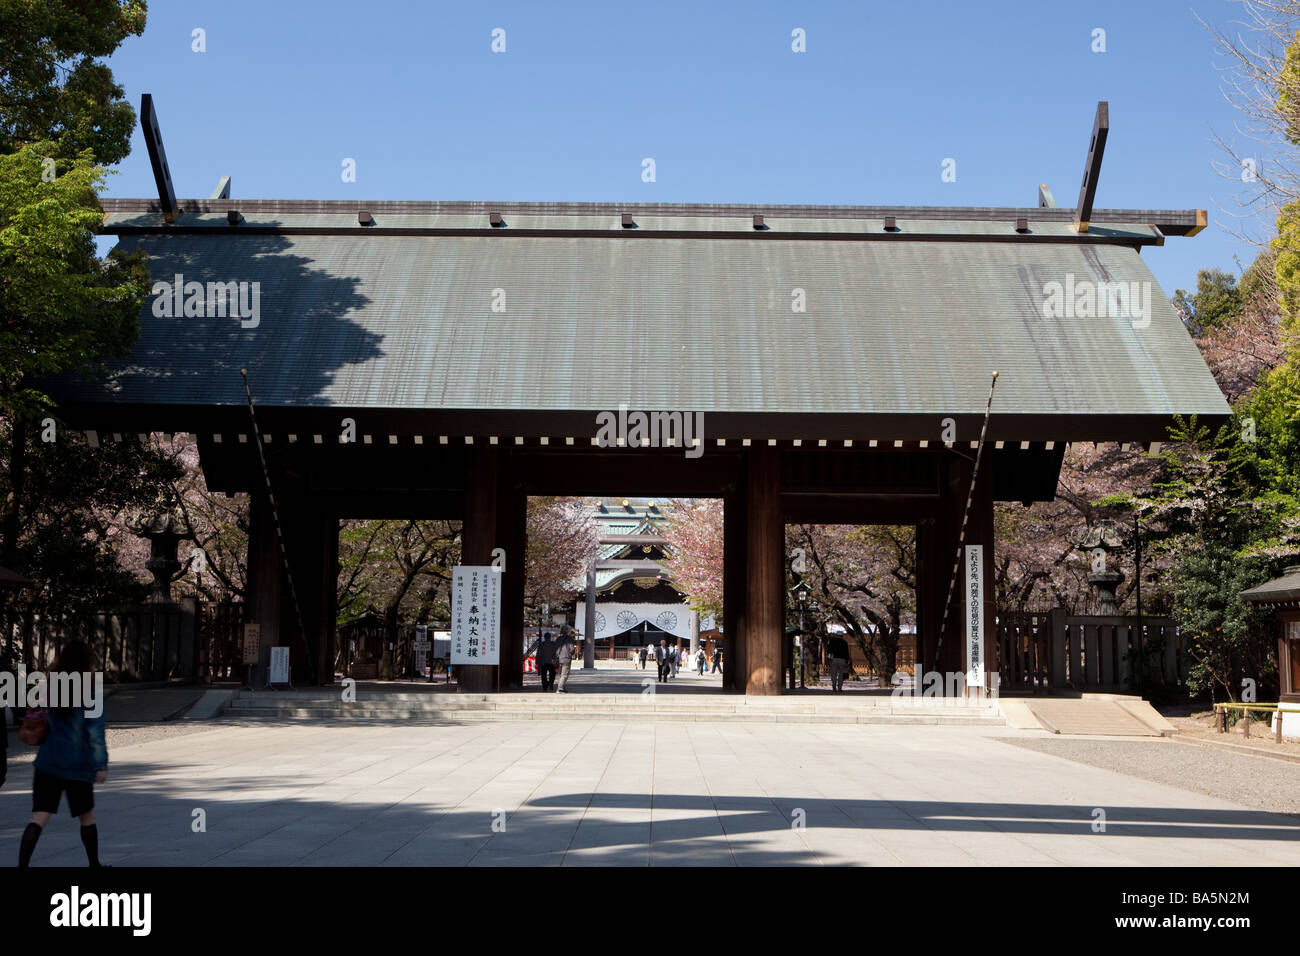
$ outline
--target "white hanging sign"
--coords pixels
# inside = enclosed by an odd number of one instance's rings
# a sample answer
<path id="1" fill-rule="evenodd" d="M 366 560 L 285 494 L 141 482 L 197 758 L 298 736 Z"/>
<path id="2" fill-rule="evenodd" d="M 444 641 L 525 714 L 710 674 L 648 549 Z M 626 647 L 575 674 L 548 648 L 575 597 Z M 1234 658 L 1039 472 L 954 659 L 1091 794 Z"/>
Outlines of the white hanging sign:
<path id="1" fill-rule="evenodd" d="M 491 566 L 454 566 L 453 570 L 452 597 L 451 665 L 499 665 L 500 645 L 501 571 Z"/>
<path id="2" fill-rule="evenodd" d="M 965 593 L 966 649 L 965 657 L 968 687 L 984 687 L 985 666 L 984 657 L 984 566 L 982 545 L 967 545 L 965 549 L 966 581 Z"/>

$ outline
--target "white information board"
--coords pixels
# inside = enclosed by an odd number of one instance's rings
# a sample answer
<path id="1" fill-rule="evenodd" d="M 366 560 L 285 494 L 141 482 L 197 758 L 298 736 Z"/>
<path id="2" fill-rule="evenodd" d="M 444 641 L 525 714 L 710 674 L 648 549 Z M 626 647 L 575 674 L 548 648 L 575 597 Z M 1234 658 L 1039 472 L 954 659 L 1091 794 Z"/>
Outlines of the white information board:
<path id="1" fill-rule="evenodd" d="M 290 649 L 286 646 L 278 646 L 270 648 L 270 684 L 290 684 Z"/>
<path id="2" fill-rule="evenodd" d="M 966 652 L 967 687 L 984 687 L 985 664 L 984 659 L 984 566 L 982 545 L 967 545 L 965 549 L 966 583 L 965 590 Z"/>
<path id="3" fill-rule="evenodd" d="M 491 566 L 457 566 L 453 568 L 452 595 L 451 665 L 499 665 L 500 645 L 500 592 L 501 572 Z"/>

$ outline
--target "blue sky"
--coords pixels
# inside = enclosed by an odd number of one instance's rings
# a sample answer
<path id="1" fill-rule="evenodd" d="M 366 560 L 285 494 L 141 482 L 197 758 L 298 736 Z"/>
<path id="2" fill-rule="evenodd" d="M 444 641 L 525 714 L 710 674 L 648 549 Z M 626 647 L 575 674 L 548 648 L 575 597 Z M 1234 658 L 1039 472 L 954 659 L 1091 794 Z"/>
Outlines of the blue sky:
<path id="1" fill-rule="evenodd" d="M 263 2 L 151 3 L 146 34 L 129 40 L 109 62 L 134 105 L 145 91 L 154 95 L 178 196 L 206 197 L 222 174 L 232 175 L 234 198 L 465 199 L 1034 206 L 1038 183 L 1047 183 L 1062 207 L 1076 203 L 1096 101 L 1109 100 L 1111 129 L 1097 195 L 1097 206 L 1210 210 L 1210 229 L 1143 252 L 1166 292 L 1193 286 L 1198 267 L 1249 265 L 1255 250 L 1229 233 L 1242 187 L 1211 168 L 1225 157 L 1212 138 L 1215 131 L 1232 140 L 1237 116 L 1222 96 L 1212 39 L 1195 15 L 1222 25 L 1239 15 L 1238 5 L 1221 0 L 1116 2 L 613 3 Z M 137 130 L 132 152 L 108 183 L 110 196 L 154 195 L 145 146 Z M 941 182 L 943 159 L 956 159 L 956 182 Z M 505 29 L 506 53 L 491 52 L 493 29 Z M 356 183 L 341 181 L 343 159 L 356 160 Z M 641 181 L 644 157 L 655 158 L 656 182 Z M 791 51 L 793 29 L 806 32 L 806 53 Z M 1105 29 L 1106 53 L 1092 52 L 1095 28 Z M 206 53 L 192 51 L 195 28 L 205 30 Z"/>

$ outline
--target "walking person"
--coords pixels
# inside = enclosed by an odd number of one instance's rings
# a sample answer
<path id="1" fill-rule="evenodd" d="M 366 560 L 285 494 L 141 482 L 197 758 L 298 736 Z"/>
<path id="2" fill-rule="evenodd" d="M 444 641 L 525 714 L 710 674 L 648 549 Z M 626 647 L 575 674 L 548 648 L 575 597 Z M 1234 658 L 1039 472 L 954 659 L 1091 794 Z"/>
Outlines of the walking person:
<path id="1" fill-rule="evenodd" d="M 712 668 L 711 673 L 718 673 L 721 671 L 722 661 L 722 649 L 720 644 L 715 646 L 712 659 Z"/>
<path id="2" fill-rule="evenodd" d="M 845 666 L 849 658 L 849 648 L 844 638 L 837 635 L 830 638 L 826 647 L 830 664 L 833 692 L 842 692 Z"/>
<path id="3" fill-rule="evenodd" d="M 676 678 L 678 671 L 680 648 L 676 646 L 672 646 L 669 650 L 670 677 Z"/>
<path id="4" fill-rule="evenodd" d="M 555 660 L 558 665 L 559 674 L 555 689 L 557 693 L 567 693 L 566 686 L 569 677 L 572 661 L 575 651 L 574 630 L 567 624 L 562 630 L 555 651 Z"/>
<path id="5" fill-rule="evenodd" d="M 556 679 L 556 659 L 557 645 L 553 638 L 552 633 L 548 631 L 544 633 L 536 651 L 537 668 L 541 679 L 542 692 L 548 692 L 555 689 Z"/>
<path id="6" fill-rule="evenodd" d="M 641 647 L 639 653 L 640 663 L 641 669 L 645 670 L 648 654 L 648 647 Z"/>
<path id="7" fill-rule="evenodd" d="M 667 681 L 668 677 L 668 651 L 666 638 L 654 647 L 658 672 L 658 682 L 662 683 Z"/>
<path id="8" fill-rule="evenodd" d="M 698 676 L 705 676 L 706 658 L 703 647 L 698 647 L 696 657 L 697 670 Z"/>
<path id="9" fill-rule="evenodd" d="M 67 706 L 66 700 L 45 709 L 48 731 L 34 762 L 32 819 L 21 837 L 18 867 L 27 867 L 40 836 L 53 814 L 57 813 L 61 797 L 66 793 L 70 813 L 80 820 L 80 834 L 90 867 L 99 869 L 97 827 L 94 817 L 93 784 L 106 782 L 108 761 L 101 699 L 98 716 L 91 716 L 86 707 Z M 61 648 L 55 670 L 64 674 L 90 674 L 92 670 L 91 652 L 85 642 L 73 641 Z"/>

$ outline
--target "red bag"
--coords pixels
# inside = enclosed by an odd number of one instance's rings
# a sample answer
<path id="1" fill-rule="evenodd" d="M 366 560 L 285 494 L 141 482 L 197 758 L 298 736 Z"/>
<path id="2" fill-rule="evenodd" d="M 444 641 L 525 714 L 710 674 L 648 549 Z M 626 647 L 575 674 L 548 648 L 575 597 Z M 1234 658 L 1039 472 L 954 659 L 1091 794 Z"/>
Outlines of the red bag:
<path id="1" fill-rule="evenodd" d="M 44 709 L 38 707 L 27 709 L 18 732 L 18 737 L 21 742 L 33 746 L 40 746 L 48 735 L 49 729 L 48 719 Z"/>

